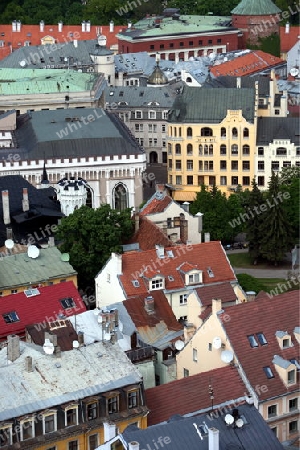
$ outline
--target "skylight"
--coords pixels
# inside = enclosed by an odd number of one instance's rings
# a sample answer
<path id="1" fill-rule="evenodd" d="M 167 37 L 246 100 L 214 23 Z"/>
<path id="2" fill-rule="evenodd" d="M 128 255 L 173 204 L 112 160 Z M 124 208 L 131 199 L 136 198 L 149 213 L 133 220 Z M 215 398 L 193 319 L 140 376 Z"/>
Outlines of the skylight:
<path id="1" fill-rule="evenodd" d="M 251 347 L 253 348 L 258 347 L 258 344 L 254 336 L 255 335 L 251 335 L 247 336 L 247 337 Z"/>
<path id="2" fill-rule="evenodd" d="M 140 285 L 138 280 L 132 280 L 132 283 L 134 287 L 139 287 Z"/>
<path id="3" fill-rule="evenodd" d="M 208 275 L 210 278 L 214 277 L 214 274 L 210 266 L 209 268 L 208 266 L 207 271 Z"/>
<path id="4" fill-rule="evenodd" d="M 5 314 L 3 314 L 3 318 L 6 323 L 8 324 L 12 323 L 17 322 L 20 320 L 15 310 L 10 312 Z"/>
<path id="5" fill-rule="evenodd" d="M 268 366 L 264 367 L 263 368 L 263 369 L 268 379 L 274 378 L 274 375 L 270 367 Z"/>
<path id="6" fill-rule="evenodd" d="M 258 339 L 260 344 L 262 345 L 266 345 L 268 343 L 263 333 L 261 332 L 262 333 L 257 333 L 256 335 Z"/>
<path id="7" fill-rule="evenodd" d="M 171 250 L 167 250 L 166 252 L 168 257 L 169 257 L 173 258 L 174 256 L 173 251 Z"/>
<path id="8" fill-rule="evenodd" d="M 174 277 L 171 275 L 169 275 L 168 278 L 169 281 L 174 281 Z"/>
<path id="9" fill-rule="evenodd" d="M 24 294 L 25 294 L 27 298 L 30 297 L 36 296 L 40 294 L 40 291 L 38 289 L 34 288 L 32 289 L 30 289 L 24 290 Z"/>
<path id="10" fill-rule="evenodd" d="M 65 309 L 71 308 L 75 306 L 75 302 L 74 302 L 73 298 L 67 297 L 68 298 L 64 298 L 60 300 L 62 307 Z"/>

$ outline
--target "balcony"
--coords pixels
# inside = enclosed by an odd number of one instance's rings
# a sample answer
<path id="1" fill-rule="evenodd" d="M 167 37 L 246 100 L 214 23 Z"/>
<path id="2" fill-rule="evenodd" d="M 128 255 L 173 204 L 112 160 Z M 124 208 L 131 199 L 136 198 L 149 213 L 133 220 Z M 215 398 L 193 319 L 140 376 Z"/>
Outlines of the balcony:
<path id="1" fill-rule="evenodd" d="M 133 363 L 147 359 L 153 359 L 154 357 L 154 351 L 153 347 L 149 346 L 133 349 L 126 351 L 127 356 L 131 361 Z"/>

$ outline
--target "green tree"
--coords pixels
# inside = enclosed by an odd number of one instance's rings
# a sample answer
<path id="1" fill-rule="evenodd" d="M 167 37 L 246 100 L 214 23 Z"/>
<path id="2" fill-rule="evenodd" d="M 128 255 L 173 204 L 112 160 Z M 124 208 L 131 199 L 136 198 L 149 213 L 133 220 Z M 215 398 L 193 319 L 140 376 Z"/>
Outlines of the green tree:
<path id="1" fill-rule="evenodd" d="M 259 207 L 264 203 L 263 195 L 259 189 L 254 178 L 251 183 L 252 189 L 250 192 L 247 205 L 244 212 L 246 220 L 246 232 L 247 240 L 249 243 L 249 252 L 250 256 L 253 261 L 253 264 L 257 264 L 258 259 L 261 256 L 260 247 L 261 242 L 262 212 Z"/>
<path id="2" fill-rule="evenodd" d="M 103 266 L 110 256 L 112 252 L 120 252 L 122 242 L 130 238 L 133 232 L 133 224 L 131 218 L 131 210 L 127 209 L 121 212 L 114 210 L 108 205 L 104 204 L 100 208 L 94 209 L 83 206 L 67 217 L 63 218 L 57 232 L 57 236 L 62 242 L 60 248 L 62 252 L 68 252 L 70 255 L 70 262 L 78 273 L 79 287 L 84 288 L 89 285 L 93 285 L 95 276 Z"/>
<path id="3" fill-rule="evenodd" d="M 285 211 L 286 216 L 291 227 L 295 241 L 300 235 L 300 171 L 300 167 L 294 166 L 290 167 L 283 168 L 280 174 L 280 182 L 282 191 L 287 193 L 284 198 L 283 207 Z"/>
<path id="4" fill-rule="evenodd" d="M 281 188 L 279 178 L 279 176 L 273 172 L 269 183 L 267 197 L 266 195 L 267 210 L 263 213 L 262 218 L 260 238 L 260 252 L 263 258 L 270 262 L 273 262 L 275 265 L 284 258 L 287 252 L 291 250 L 293 244 L 292 231 L 285 213 Z"/>

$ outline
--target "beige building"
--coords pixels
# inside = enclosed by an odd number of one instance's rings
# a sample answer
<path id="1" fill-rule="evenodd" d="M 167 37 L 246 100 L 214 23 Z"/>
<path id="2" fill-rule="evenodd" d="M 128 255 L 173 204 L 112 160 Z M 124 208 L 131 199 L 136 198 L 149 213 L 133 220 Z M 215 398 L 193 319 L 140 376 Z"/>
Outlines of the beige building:
<path id="1" fill-rule="evenodd" d="M 186 336 L 185 347 L 177 354 L 177 378 L 181 378 L 198 373 L 226 366 L 230 364 L 237 368 L 251 395 L 253 402 L 281 442 L 296 440 L 299 435 L 299 351 L 300 333 L 298 317 L 298 291 L 293 291 L 275 296 L 271 299 L 266 293 L 261 293 L 255 300 L 233 306 L 223 307 L 221 300 L 215 299 L 212 304 L 212 311 L 206 312 L 206 317 L 202 316 L 203 322 L 199 324 L 199 319 L 194 322 L 194 328 L 198 327 L 194 333 Z"/>

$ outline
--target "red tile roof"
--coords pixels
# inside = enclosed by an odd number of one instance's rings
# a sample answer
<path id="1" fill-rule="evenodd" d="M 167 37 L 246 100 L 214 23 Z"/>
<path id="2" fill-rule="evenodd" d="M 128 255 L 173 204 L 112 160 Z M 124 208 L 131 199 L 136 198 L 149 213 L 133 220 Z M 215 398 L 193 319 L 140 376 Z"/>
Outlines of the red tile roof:
<path id="1" fill-rule="evenodd" d="M 154 223 L 145 217 L 140 216 L 139 223 L 139 229 L 132 237 L 128 242 L 128 244 L 134 243 L 138 243 L 141 250 L 151 250 L 155 248 L 155 245 L 172 246 L 173 244 L 164 233 L 162 229 L 160 228 Z"/>
<path id="2" fill-rule="evenodd" d="M 137 328 L 144 327 L 154 327 L 163 320 L 170 331 L 171 330 L 176 331 L 183 330 L 183 326 L 177 321 L 172 309 L 168 301 L 163 292 L 158 290 L 150 292 L 154 300 L 154 314 L 148 314 L 145 308 L 145 296 L 136 296 L 128 298 L 128 299 L 122 303 L 125 307 L 133 322 Z"/>
<path id="3" fill-rule="evenodd" d="M 222 321 L 222 326 L 224 327 L 235 353 L 247 377 L 253 388 L 257 386 L 266 386 L 265 393 L 260 389 L 257 393 L 259 399 L 263 400 L 281 395 L 291 391 L 298 389 L 297 385 L 286 386 L 281 380 L 272 361 L 276 354 L 287 360 L 293 359 L 297 359 L 299 355 L 299 346 L 293 334 L 294 328 L 299 326 L 299 291 L 291 291 L 274 297 L 270 299 L 266 293 L 260 293 L 259 298 L 247 303 L 230 306 L 230 309 L 225 309 L 225 311 L 230 317 L 230 321 Z M 276 331 L 286 331 L 291 335 L 292 339 L 293 347 L 288 348 L 281 350 L 275 335 Z M 251 348 L 247 336 L 261 332 L 263 333 L 267 341 L 267 345 L 261 345 L 257 339 L 258 347 Z M 274 378 L 268 379 L 263 369 L 266 365 L 270 367 L 274 375 Z M 218 320 L 222 320 L 222 315 L 220 315 Z"/>
<path id="4" fill-rule="evenodd" d="M 165 248 L 165 258 L 158 258 L 155 250 L 127 252 L 122 255 L 122 274 L 119 278 L 127 297 L 147 293 L 148 288 L 143 278 L 138 276 L 148 269 L 165 276 L 165 290 L 182 289 L 185 287 L 184 278 L 178 269 L 180 265 L 186 262 L 198 267 L 203 273 L 203 284 L 212 284 L 227 281 L 236 281 L 235 275 L 222 246 L 219 241 L 212 241 L 210 242 L 192 245 L 181 245 Z M 206 269 L 210 267 L 214 274 L 213 278 L 209 277 Z M 139 280 L 139 287 L 134 287 L 132 280 Z M 171 250 L 173 257 L 167 255 Z M 170 280 L 169 276 L 173 277 Z"/>
<path id="5" fill-rule="evenodd" d="M 53 37 L 56 41 L 56 43 L 65 43 L 73 41 L 74 39 L 81 40 L 89 40 L 96 39 L 99 33 L 105 35 L 107 39 L 107 47 L 117 46 L 118 42 L 116 35 L 122 28 L 121 26 L 115 26 L 113 32 L 109 31 L 109 26 L 90 26 L 90 32 L 82 32 L 82 28 L 81 25 L 63 25 L 62 32 L 58 31 L 58 24 L 52 25 L 44 25 L 44 31 L 40 32 L 40 25 L 21 25 L 21 32 L 12 32 L 12 24 L 6 25 L 0 24 L 0 28 L 1 38 L 4 42 L 5 49 L 9 49 L 10 53 L 10 47 L 8 43 L 12 46 L 13 50 L 17 49 L 24 45 L 25 41 L 30 41 L 32 46 L 41 45 L 41 39 L 47 36 Z M 0 59 L 7 55 L 3 54 L 3 49 L 0 50 Z M 73 32 L 73 37 L 69 35 Z"/>
<path id="6" fill-rule="evenodd" d="M 38 323 L 42 326 L 46 323 L 56 320 L 60 314 L 68 316 L 80 313 L 86 311 L 85 305 L 72 281 L 68 281 L 45 287 L 38 287 L 40 294 L 32 297 L 26 297 L 24 292 L 3 297 L 0 300 L 0 327 L 1 339 L 5 339 L 10 334 L 24 335 L 25 328 L 29 325 Z M 74 300 L 75 308 L 64 309 L 59 299 L 70 297 Z M 16 311 L 19 321 L 11 323 L 6 323 L 2 315 Z"/>
<path id="7" fill-rule="evenodd" d="M 285 62 L 277 57 L 259 50 L 256 50 L 241 56 L 237 57 L 233 60 L 211 67 L 210 70 L 211 74 L 215 76 L 215 77 L 228 75 L 237 77 L 251 74 L 262 71 L 271 67 Z"/>
<path id="8" fill-rule="evenodd" d="M 198 266 L 197 265 L 193 265 L 187 262 L 185 262 L 181 265 L 180 266 L 180 271 L 184 272 L 182 273 L 187 273 L 193 270 L 198 269 Z"/>
<path id="9" fill-rule="evenodd" d="M 182 415 L 195 412 L 203 409 L 210 408 L 211 402 L 209 392 L 209 385 L 212 385 L 214 394 L 214 404 L 218 405 L 228 401 L 233 401 L 247 395 L 247 390 L 240 377 L 236 368 L 229 366 L 228 367 L 220 368 L 174 381 L 152 388 L 145 390 L 147 407 L 151 410 L 148 416 L 148 426 L 154 425 L 167 420 L 173 415 L 178 414 Z"/>
<path id="10" fill-rule="evenodd" d="M 201 302 L 202 306 L 212 306 L 212 299 L 221 299 L 223 303 L 231 302 L 235 301 L 237 297 L 231 284 L 227 282 L 228 283 L 222 283 L 210 286 L 206 286 L 200 287 L 196 289 L 197 294 Z"/>
<path id="11" fill-rule="evenodd" d="M 140 214 L 144 216 L 147 215 L 163 212 L 173 200 L 172 199 L 171 197 L 167 195 L 162 193 L 162 197 L 158 198 L 157 191 L 151 198 L 144 206 L 140 212 Z"/>
<path id="12" fill-rule="evenodd" d="M 299 35 L 300 35 L 299 28 L 298 26 L 292 27 L 289 28 L 289 33 L 285 33 L 285 26 L 281 27 L 280 28 L 280 52 L 285 53 L 287 52 L 297 43 Z"/>

